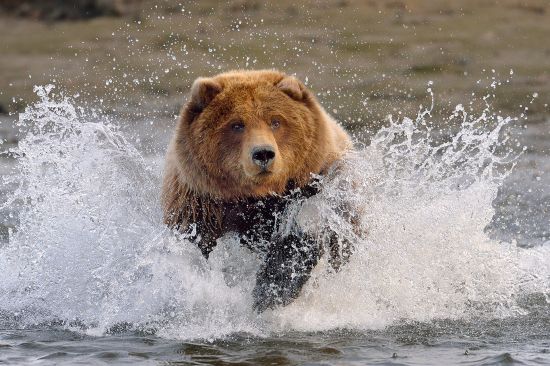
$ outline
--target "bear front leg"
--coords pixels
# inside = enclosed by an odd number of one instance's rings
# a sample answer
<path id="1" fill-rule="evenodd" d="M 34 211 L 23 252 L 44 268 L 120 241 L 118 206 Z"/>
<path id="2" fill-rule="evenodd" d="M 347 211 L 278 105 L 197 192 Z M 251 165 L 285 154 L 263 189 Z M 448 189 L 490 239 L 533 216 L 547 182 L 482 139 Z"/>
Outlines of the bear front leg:
<path id="1" fill-rule="evenodd" d="M 342 237 L 337 233 L 331 230 L 327 234 L 327 243 L 326 248 L 328 252 L 328 262 L 334 271 L 338 272 L 341 268 L 344 265 L 348 262 L 354 250 L 353 245 L 346 237 Z M 321 255 L 325 255 L 322 252 Z"/>
<path id="2" fill-rule="evenodd" d="M 215 248 L 216 244 L 216 237 L 209 235 L 206 231 L 201 235 L 200 240 L 195 241 L 197 245 L 201 251 L 202 255 L 207 259 L 209 258 L 209 255 L 211 251 Z"/>
<path id="3" fill-rule="evenodd" d="M 287 305 L 295 299 L 300 293 L 302 288 L 309 278 L 312 270 L 318 262 L 320 252 L 318 242 L 309 236 L 304 234 L 293 234 L 280 238 L 272 243 L 266 255 L 265 260 L 256 277 L 256 285 L 253 292 L 254 300 L 254 309 L 259 312 L 262 312 L 269 308 L 273 308 L 280 305 Z"/>

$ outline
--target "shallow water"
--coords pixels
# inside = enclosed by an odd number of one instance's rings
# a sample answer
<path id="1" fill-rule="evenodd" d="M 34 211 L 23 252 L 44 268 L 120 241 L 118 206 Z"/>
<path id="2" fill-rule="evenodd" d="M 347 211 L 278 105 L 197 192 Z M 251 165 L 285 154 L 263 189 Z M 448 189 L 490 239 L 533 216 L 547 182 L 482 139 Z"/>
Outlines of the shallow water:
<path id="1" fill-rule="evenodd" d="M 453 364 L 477 365 L 524 364 L 547 364 L 550 360 L 548 337 L 502 336 L 503 331 L 513 333 L 515 326 L 498 323 L 486 325 L 485 332 L 469 329 L 468 325 L 439 324 L 430 326 L 419 324 L 407 326 L 397 326 L 385 332 L 366 332 L 336 331 L 317 333 L 290 332 L 279 336 L 263 337 L 252 337 L 244 335 L 234 335 L 227 339 L 209 342 L 199 341 L 176 341 L 153 336 L 125 333 L 103 337 L 92 337 L 68 331 L 14 331 L 2 333 L 3 360 L 8 363 L 71 364 L 81 363 L 104 364 L 166 364 L 191 365 L 204 364 L 227 365 L 256 365 L 261 364 L 284 365 L 309 364 L 360 365 L 368 364 L 397 365 L 430 365 Z"/>
<path id="2" fill-rule="evenodd" d="M 207 263 L 193 244 L 169 232 L 162 224 L 158 196 L 163 147 L 170 131 L 156 120 L 136 130 L 123 123 L 79 108 L 78 103 L 55 94 L 55 88 L 37 88 L 41 100 L 18 117 L 19 143 L 0 145 L 9 154 L 2 157 L 3 226 L 11 233 L 0 246 L 0 363 L 72 364 L 79 363 L 286 364 L 542 364 L 549 363 L 550 307 L 549 184 L 550 122 L 523 129 L 521 120 L 501 118 L 491 111 L 466 111 L 459 105 L 448 121 L 431 121 L 428 110 L 388 125 L 349 158 L 339 173 L 325 179 L 323 193 L 299 205 L 286 216 L 312 231 L 328 226 L 355 242 L 355 255 L 340 273 L 332 273 L 321 263 L 299 297 L 291 306 L 259 315 L 251 311 L 251 295 L 258 259 L 229 236 L 222 239 Z M 336 209 L 344 201 L 362 211 L 361 222 L 367 238 L 357 238 Z M 461 119 L 458 131 L 437 127 Z"/>

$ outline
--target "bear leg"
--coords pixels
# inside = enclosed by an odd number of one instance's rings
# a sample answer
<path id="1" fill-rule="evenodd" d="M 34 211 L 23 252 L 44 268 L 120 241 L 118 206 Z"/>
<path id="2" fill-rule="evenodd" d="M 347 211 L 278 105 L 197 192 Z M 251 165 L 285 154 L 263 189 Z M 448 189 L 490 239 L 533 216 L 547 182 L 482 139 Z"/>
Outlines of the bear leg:
<path id="1" fill-rule="evenodd" d="M 317 241 L 308 235 L 292 233 L 285 237 L 274 241 L 268 250 L 263 264 L 257 274 L 256 281 L 256 285 L 253 292 L 254 300 L 254 309 L 259 312 L 262 312 L 269 308 L 273 308 L 280 305 L 287 305 L 297 298 L 302 288 L 309 278 L 312 270 L 318 262 L 320 251 Z"/>

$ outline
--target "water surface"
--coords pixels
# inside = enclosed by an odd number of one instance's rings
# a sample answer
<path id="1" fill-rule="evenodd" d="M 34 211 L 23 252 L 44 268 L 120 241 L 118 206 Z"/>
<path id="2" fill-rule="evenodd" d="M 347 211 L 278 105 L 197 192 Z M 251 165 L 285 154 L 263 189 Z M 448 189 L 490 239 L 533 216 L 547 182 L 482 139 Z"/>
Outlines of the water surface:
<path id="1" fill-rule="evenodd" d="M 287 214 L 309 231 L 329 226 L 355 242 L 356 252 L 344 270 L 334 274 L 321 262 L 299 298 L 290 306 L 261 314 L 253 313 L 251 293 L 259 260 L 229 236 L 221 240 L 207 263 L 194 244 L 164 228 L 158 198 L 163 149 L 170 132 L 153 121 L 135 129 L 131 125 L 79 107 L 78 103 L 55 94 L 55 88 L 37 88 L 41 100 L 21 115 L 15 128 L 8 120 L 2 123 L 3 152 L 1 194 L 3 198 L 0 253 L 0 363 L 9 364 L 264 364 L 288 365 L 299 364 L 547 364 L 549 360 L 550 307 L 548 303 L 550 266 L 549 226 L 550 222 L 549 121 L 523 129 L 523 122 L 488 111 L 468 111 L 459 105 L 448 121 L 430 121 L 429 110 L 387 125 L 350 156 L 340 174 L 326 178 L 323 192 Z M 337 209 L 343 201 L 362 209 L 361 226 L 370 234 L 365 238 L 356 238 Z M 463 120 L 458 129 L 444 128 L 456 119 Z"/>

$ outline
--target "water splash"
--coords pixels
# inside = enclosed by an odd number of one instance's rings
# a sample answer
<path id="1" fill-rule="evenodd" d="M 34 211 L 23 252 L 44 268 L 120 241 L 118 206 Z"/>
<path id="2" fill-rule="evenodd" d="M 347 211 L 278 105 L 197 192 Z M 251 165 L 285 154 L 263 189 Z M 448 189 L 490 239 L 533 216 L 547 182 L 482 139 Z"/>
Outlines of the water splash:
<path id="1" fill-rule="evenodd" d="M 549 292 L 550 254 L 546 248 L 523 249 L 493 240 L 484 232 L 494 213 L 492 202 L 516 155 L 501 149 L 506 139 L 501 131 L 514 120 L 494 115 L 487 107 L 478 117 L 470 115 L 459 105 L 447 122 L 460 120 L 458 131 L 443 139 L 430 122 L 430 109 L 421 109 L 416 118 L 392 122 L 376 134 L 369 146 L 350 155 L 334 174 L 324 179 L 324 191 L 289 212 L 306 230 L 318 230 L 320 225 L 329 227 L 354 241 L 356 252 L 340 273 L 332 273 L 324 261 L 318 266 L 300 298 L 288 307 L 258 315 L 253 312 L 251 293 L 259 260 L 229 236 L 222 238 L 207 263 L 196 246 L 163 227 L 159 203 L 160 169 L 156 162 L 147 161 L 107 117 L 75 107 L 75 102 L 53 94 L 53 86 L 37 88 L 40 101 L 20 115 L 20 124 L 25 128 L 18 148 L 12 151 L 18 162 L 18 174 L 4 178 L 4 184 L 19 184 L 4 206 L 19 206 L 19 223 L 6 246 L 0 248 L 0 322 L 24 327 L 55 322 L 97 334 L 127 327 L 154 331 L 159 335 L 174 338 L 220 337 L 237 332 L 247 332 L 259 335 L 292 330 L 312 331 L 339 328 L 366 329 L 383 327 L 402 320 L 466 319 L 512 316 L 526 312 L 517 301 L 524 294 Z M 343 202 L 360 212 L 360 229 L 368 234 L 361 241 L 340 212 Z"/>
<path id="2" fill-rule="evenodd" d="M 19 174 L 7 179 L 20 181 L 19 186 L 6 205 L 21 203 L 18 230 L 10 235 L 9 245 L 1 250 L 0 267 L 5 275 L 0 284 L 0 308 L 25 324 L 62 320 L 70 324 L 83 325 L 91 332 L 104 332 L 116 324 L 129 323 L 145 327 L 152 327 L 173 322 L 181 325 L 179 331 L 187 337 L 225 334 L 235 329 L 249 330 L 246 325 L 238 326 L 240 318 L 249 316 L 243 303 L 247 298 L 239 288 L 226 286 L 221 269 L 214 270 L 214 264 L 205 262 L 196 246 L 170 233 L 162 224 L 158 190 L 160 178 L 135 149 L 109 121 L 74 107 L 73 102 L 65 98 L 50 98 L 52 86 L 37 89 L 40 101 L 20 115 L 20 122 L 27 130 L 17 149 L 13 151 L 18 160 Z"/>

